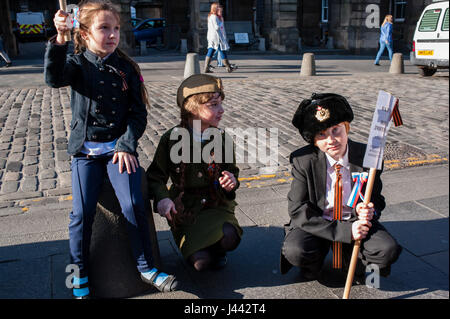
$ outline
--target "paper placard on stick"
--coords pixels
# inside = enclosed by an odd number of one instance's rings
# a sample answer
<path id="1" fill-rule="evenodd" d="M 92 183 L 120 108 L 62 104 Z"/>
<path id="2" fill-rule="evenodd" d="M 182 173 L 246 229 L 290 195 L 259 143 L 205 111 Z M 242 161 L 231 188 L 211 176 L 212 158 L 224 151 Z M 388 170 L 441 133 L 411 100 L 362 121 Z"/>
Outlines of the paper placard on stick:
<path id="1" fill-rule="evenodd" d="M 399 126 L 403 123 L 400 115 L 398 99 L 384 91 L 379 91 L 376 107 L 373 118 L 367 147 L 363 162 L 363 166 L 370 169 L 364 197 L 364 203 L 367 204 L 371 201 L 371 196 L 377 170 L 381 169 L 384 150 L 387 134 L 391 124 L 391 119 L 394 119 L 395 126 Z M 359 253 L 361 244 L 361 239 L 355 240 L 346 281 L 343 297 L 343 299 L 348 299 L 354 276 Z"/>
<path id="2" fill-rule="evenodd" d="M 392 115 L 394 107 L 398 100 L 394 96 L 387 92 L 380 90 L 378 96 L 376 107 L 371 126 L 366 152 L 364 157 L 363 166 L 367 168 L 375 168 L 379 170 L 381 169 L 387 134 L 390 128 Z"/>

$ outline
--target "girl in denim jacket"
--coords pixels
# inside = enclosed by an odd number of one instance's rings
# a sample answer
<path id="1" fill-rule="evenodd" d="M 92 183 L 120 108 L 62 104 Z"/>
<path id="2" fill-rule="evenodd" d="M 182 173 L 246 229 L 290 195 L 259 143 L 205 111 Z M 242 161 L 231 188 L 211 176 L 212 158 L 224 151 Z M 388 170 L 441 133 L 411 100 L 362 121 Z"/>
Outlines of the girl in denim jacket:
<path id="1" fill-rule="evenodd" d="M 393 19 L 392 15 L 387 14 L 389 15 L 386 15 L 380 31 L 380 37 L 379 41 L 380 43 L 380 47 L 375 60 L 374 65 L 379 65 L 379 61 L 381 56 L 386 48 L 388 49 L 389 54 L 389 58 L 392 62 L 393 50 L 393 43 L 392 39 L 393 25 Z"/>

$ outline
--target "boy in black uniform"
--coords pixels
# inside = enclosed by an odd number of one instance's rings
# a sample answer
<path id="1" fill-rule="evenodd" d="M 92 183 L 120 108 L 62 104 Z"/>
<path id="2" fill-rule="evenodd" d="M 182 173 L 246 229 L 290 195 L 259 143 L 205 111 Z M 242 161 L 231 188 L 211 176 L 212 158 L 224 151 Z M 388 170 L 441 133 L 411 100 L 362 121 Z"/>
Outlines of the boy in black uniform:
<path id="1" fill-rule="evenodd" d="M 353 119 L 352 109 L 345 98 L 336 94 L 326 93 L 324 94 L 313 94 L 311 98 L 302 101 L 293 117 L 292 123 L 298 130 L 308 145 L 293 152 L 290 156 L 293 179 L 288 197 L 288 210 L 291 220 L 285 227 L 285 237 L 281 252 L 280 270 L 283 275 L 293 266 L 300 267 L 303 278 L 312 280 L 317 278 L 331 245 L 333 252 L 333 268 L 342 269 L 348 267 L 354 240 L 362 240 L 359 258 L 364 265 L 373 264 L 378 265 L 382 276 L 387 276 L 390 272 L 390 265 L 396 261 L 402 249 L 395 240 L 379 222 L 380 215 L 386 204 L 384 198 L 381 194 L 382 184 L 380 177 L 382 171 L 377 171 L 370 202 L 366 205 L 356 197 L 353 203 L 347 203 L 354 187 L 361 189 L 353 183 L 352 173 L 364 172 L 363 161 L 366 145 L 348 139 L 349 124 Z M 364 194 L 363 187 L 360 194 Z"/>

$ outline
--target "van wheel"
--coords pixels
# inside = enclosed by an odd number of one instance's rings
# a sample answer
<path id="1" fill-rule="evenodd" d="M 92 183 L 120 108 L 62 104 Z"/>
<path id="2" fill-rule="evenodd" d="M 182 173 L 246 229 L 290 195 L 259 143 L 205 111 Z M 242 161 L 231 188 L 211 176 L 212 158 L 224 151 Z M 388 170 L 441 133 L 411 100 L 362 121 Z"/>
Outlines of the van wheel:
<path id="1" fill-rule="evenodd" d="M 437 70 L 437 69 L 425 67 L 419 67 L 419 74 L 422 76 L 431 76 L 435 74 Z"/>

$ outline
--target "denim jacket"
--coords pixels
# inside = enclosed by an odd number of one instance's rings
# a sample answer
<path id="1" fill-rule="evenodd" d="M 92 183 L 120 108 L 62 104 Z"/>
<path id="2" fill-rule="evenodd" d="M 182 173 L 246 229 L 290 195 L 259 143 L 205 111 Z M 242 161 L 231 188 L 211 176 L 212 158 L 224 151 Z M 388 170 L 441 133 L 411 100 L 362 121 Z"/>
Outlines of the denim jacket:
<path id="1" fill-rule="evenodd" d="M 391 23 L 387 22 L 381 27 L 380 40 L 384 42 L 387 41 L 390 43 L 392 42 L 392 36 L 393 26 Z"/>
<path id="2" fill-rule="evenodd" d="M 44 74 L 46 83 L 53 88 L 58 88 L 71 85 L 71 101 L 72 119 L 70 124 L 71 132 L 68 145 L 68 153 L 73 156 L 80 151 L 85 141 L 106 142 L 118 139 L 114 151 L 122 151 L 138 156 L 136 151 L 138 140 L 145 130 L 147 122 L 147 112 L 146 107 L 141 97 L 140 84 L 140 77 L 129 62 L 119 57 L 115 50 L 105 61 L 88 50 L 78 54 L 67 54 L 68 45 L 56 45 L 51 40 L 47 44 L 44 63 Z"/>

